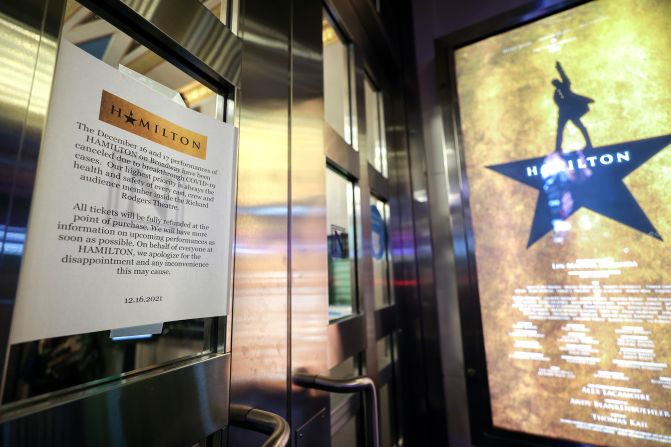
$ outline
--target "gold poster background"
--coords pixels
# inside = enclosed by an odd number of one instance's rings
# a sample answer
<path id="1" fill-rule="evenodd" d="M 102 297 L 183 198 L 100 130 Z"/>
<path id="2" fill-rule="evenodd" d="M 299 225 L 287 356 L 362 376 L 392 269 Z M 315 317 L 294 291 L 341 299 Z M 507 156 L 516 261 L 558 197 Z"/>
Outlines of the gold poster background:
<path id="1" fill-rule="evenodd" d="M 122 129 L 174 150 L 203 160 L 207 159 L 207 137 L 180 126 L 168 120 L 103 89 L 101 96 L 101 103 L 99 113 L 99 119 L 118 128 Z M 128 121 L 127 116 L 135 117 L 135 122 Z M 181 138 L 185 141 L 180 143 Z"/>
<path id="2" fill-rule="evenodd" d="M 652 378 L 671 376 L 671 326 L 645 324 L 655 342 L 656 361 L 670 364 L 664 372 L 617 369 L 611 361 L 619 356 L 615 331 L 622 323 L 584 323 L 592 329 L 590 335 L 602 342 L 598 347 L 601 364 L 595 367 L 573 365 L 561 361 L 558 339 L 564 322 L 541 321 L 536 323 L 546 338 L 540 341 L 550 362 L 512 360 L 513 340 L 509 335 L 515 322 L 527 320 L 511 303 L 515 288 L 541 284 L 583 284 L 591 281 L 569 278 L 566 271 L 553 271 L 550 263 L 589 258 L 612 258 L 617 261 L 635 261 L 640 265 L 600 284 L 671 284 L 671 167 L 671 147 L 667 147 L 624 179 L 626 184 L 665 242 L 660 241 L 582 207 L 568 219 L 572 227 L 563 244 L 553 243 L 551 232 L 527 249 L 538 191 L 486 168 L 486 166 L 546 155 L 554 150 L 557 116 L 551 81 L 558 77 L 554 63 L 559 60 L 572 82 L 572 91 L 596 100 L 582 119 L 595 147 L 671 134 L 671 0 L 609 0 L 590 3 L 459 49 L 455 54 L 462 138 L 470 196 L 481 309 L 494 425 L 513 430 L 603 445 L 624 446 L 652 446 L 660 443 L 586 431 L 559 422 L 562 416 L 591 423 L 593 408 L 580 408 L 569 404 L 570 397 L 591 399 L 580 391 L 588 382 L 638 388 L 652 395 L 652 402 L 628 401 L 637 406 L 671 409 L 671 390 L 649 383 Z M 635 417 L 650 425 L 641 431 L 671 435 L 671 419 L 639 415 Z M 576 373 L 575 379 L 544 378 L 537 375 L 538 368 L 556 365 Z M 564 149 L 581 149 L 585 144 L 579 131 L 569 122 L 564 135 Z M 626 383 L 593 378 L 597 369 L 625 372 L 632 379 Z"/>

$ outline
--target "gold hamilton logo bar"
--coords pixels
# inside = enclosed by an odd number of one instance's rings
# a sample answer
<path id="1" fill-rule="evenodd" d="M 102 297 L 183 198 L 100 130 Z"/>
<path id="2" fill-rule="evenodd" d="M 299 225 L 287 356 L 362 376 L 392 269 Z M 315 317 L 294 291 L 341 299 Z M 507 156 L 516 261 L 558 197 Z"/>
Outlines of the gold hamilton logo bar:
<path id="1" fill-rule="evenodd" d="M 193 132 L 167 120 L 113 94 L 103 90 L 101 100 L 99 119 L 114 126 L 150 140 L 157 143 L 180 152 L 202 159 L 206 159 L 207 141 L 207 136 Z"/>

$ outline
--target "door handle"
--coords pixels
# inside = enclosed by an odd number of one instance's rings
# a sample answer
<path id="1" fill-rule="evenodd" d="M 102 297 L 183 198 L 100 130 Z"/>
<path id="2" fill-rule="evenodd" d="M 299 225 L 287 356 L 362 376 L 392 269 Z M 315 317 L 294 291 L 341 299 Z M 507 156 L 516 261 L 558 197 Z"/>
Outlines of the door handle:
<path id="1" fill-rule="evenodd" d="M 231 404 L 229 410 L 229 423 L 234 426 L 251 430 L 269 435 L 269 437 L 263 445 L 263 447 L 285 447 L 290 439 L 291 429 L 289 425 L 285 419 L 277 414 L 262 410 L 243 405 Z"/>
<path id="2" fill-rule="evenodd" d="M 294 374 L 293 381 L 294 384 L 308 388 L 317 389 L 330 392 L 345 394 L 360 392 L 363 393 L 367 443 L 368 447 L 379 447 L 378 403 L 376 388 L 372 379 L 366 376 L 361 376 L 348 379 L 339 379 L 317 375 Z"/>

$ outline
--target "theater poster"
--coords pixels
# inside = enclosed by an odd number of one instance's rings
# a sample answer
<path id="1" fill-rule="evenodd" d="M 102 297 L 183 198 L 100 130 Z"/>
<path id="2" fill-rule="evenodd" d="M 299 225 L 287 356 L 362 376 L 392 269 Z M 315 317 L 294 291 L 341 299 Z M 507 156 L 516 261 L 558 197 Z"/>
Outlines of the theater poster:
<path id="1" fill-rule="evenodd" d="M 456 49 L 454 55 L 462 153 L 468 185 L 475 259 L 493 426 L 503 429 L 588 444 L 627 447 L 652 447 L 671 443 L 671 0 L 619 0 L 590 2 Z"/>

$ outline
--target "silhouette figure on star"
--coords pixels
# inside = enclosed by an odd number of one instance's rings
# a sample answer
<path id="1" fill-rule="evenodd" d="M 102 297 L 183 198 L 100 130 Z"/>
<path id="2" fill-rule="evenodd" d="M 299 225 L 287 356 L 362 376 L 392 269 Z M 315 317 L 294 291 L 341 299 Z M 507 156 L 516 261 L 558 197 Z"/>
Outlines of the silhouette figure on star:
<path id="1" fill-rule="evenodd" d="M 552 82 L 555 88 L 553 98 L 559 109 L 555 151 L 562 154 L 562 148 L 563 132 L 568 121 L 571 121 L 579 129 L 583 136 L 586 144 L 586 148 L 590 149 L 593 147 L 587 130 L 580 118 L 589 111 L 589 104 L 595 102 L 591 98 L 574 93 L 571 89 L 571 82 L 564 72 L 560 63 L 557 61 L 555 66 L 560 76 L 561 80 L 555 79 Z"/>

